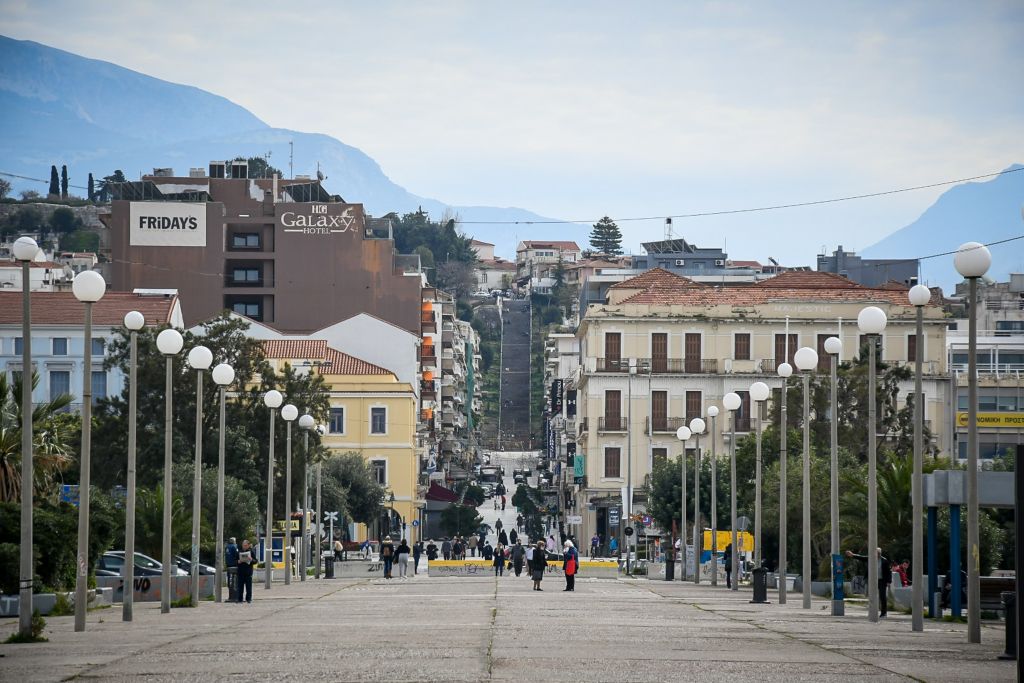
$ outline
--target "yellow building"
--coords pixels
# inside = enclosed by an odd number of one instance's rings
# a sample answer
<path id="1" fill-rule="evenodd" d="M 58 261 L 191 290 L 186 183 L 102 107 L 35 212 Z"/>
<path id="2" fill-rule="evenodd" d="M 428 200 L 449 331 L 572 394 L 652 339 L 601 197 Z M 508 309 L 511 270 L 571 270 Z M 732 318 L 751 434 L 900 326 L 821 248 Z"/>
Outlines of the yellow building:
<path id="1" fill-rule="evenodd" d="M 415 434 L 417 398 L 410 383 L 399 381 L 393 372 L 330 347 L 324 339 L 283 339 L 262 341 L 267 360 L 279 372 L 287 362 L 294 368 L 323 375 L 329 393 L 330 413 L 322 443 L 334 453 L 357 452 L 370 464 L 379 483 L 387 489 L 385 517 L 369 527 L 359 524 L 352 540 L 374 539 L 387 533 L 396 534 L 411 533 L 410 541 L 417 539 L 411 522 L 418 519 L 425 502 L 418 495 L 419 462 L 415 449 Z"/>

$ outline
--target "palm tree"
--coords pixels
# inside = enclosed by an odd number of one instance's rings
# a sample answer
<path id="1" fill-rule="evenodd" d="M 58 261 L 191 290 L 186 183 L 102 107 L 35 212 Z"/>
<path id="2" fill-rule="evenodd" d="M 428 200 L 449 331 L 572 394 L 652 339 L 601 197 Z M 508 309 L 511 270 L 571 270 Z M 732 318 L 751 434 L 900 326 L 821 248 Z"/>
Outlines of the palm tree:
<path id="1" fill-rule="evenodd" d="M 75 417 L 64 413 L 72 401 L 71 395 L 65 394 L 56 397 L 49 401 L 35 404 L 32 412 L 33 434 L 33 460 L 35 491 L 40 495 L 51 493 L 52 484 L 75 459 L 70 443 L 75 431 Z M 21 404 L 22 382 L 20 375 L 13 383 L 8 382 L 6 374 L 0 374 L 0 502 L 14 502 L 21 499 L 21 467 L 22 409 Z M 39 379 L 38 373 L 32 372 L 32 389 L 38 385 Z"/>

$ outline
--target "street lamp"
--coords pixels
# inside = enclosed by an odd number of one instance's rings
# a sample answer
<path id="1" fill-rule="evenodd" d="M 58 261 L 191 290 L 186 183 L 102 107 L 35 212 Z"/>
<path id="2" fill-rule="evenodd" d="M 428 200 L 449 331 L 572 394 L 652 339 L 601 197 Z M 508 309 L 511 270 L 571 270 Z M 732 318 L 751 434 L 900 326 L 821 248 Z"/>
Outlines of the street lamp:
<path id="1" fill-rule="evenodd" d="M 104 296 L 107 284 L 97 271 L 83 271 L 74 278 L 72 285 L 74 296 L 85 304 L 83 364 L 82 427 L 80 462 L 79 506 L 76 589 L 74 631 L 84 631 L 86 624 L 88 581 L 88 551 L 90 500 L 91 432 L 92 397 L 92 305 Z M 32 385 L 32 367 L 23 367 L 22 383 Z M 23 347 L 31 343 L 31 339 L 23 339 Z M 31 474 L 31 470 L 23 467 L 23 474 L 26 470 Z"/>
<path id="2" fill-rule="evenodd" d="M 837 372 L 839 355 L 842 351 L 842 343 L 839 337 L 828 337 L 824 343 L 824 349 L 830 356 L 830 406 L 831 410 L 830 425 L 830 525 L 831 545 L 830 552 L 833 557 L 840 554 L 838 483 L 838 423 Z M 844 601 L 837 596 L 833 590 L 832 611 L 833 616 L 844 616 Z"/>
<path id="3" fill-rule="evenodd" d="M 33 547 L 33 503 L 34 467 L 32 453 L 33 430 L 32 415 L 31 313 L 30 302 L 31 279 L 30 267 L 39 250 L 35 240 L 27 236 L 16 239 L 13 246 L 14 258 L 22 263 L 22 391 L 21 414 L 22 418 L 21 493 L 19 595 L 19 634 L 29 638 L 32 633 L 32 601 L 34 574 Z"/>
<path id="4" fill-rule="evenodd" d="M 913 523 L 912 568 L 912 631 L 923 631 L 923 548 L 923 534 L 922 523 L 923 507 L 922 494 L 924 396 L 922 390 L 922 367 L 924 347 L 923 326 L 923 307 L 931 300 L 931 292 L 928 287 L 917 283 L 909 292 L 909 301 L 916 309 L 915 352 L 914 434 L 914 454 L 912 488 Z"/>
<path id="5" fill-rule="evenodd" d="M 291 446 L 292 442 L 291 437 L 292 423 L 298 416 L 298 408 L 292 404 L 287 404 L 281 410 L 281 416 L 286 422 L 286 480 L 285 503 L 286 512 L 285 521 L 285 533 L 283 543 L 285 570 L 285 584 L 290 586 L 292 569 L 291 552 L 292 547 L 291 518 Z"/>
<path id="6" fill-rule="evenodd" d="M 173 359 L 183 348 L 183 338 L 177 330 L 169 327 L 158 334 L 156 342 L 158 350 L 165 358 L 165 409 L 164 480 L 161 592 L 161 613 L 169 613 L 170 609 L 172 555 L 171 557 L 172 491 L 172 427 L 173 405 Z"/>
<path id="7" fill-rule="evenodd" d="M 739 576 L 739 549 L 737 539 L 737 493 L 735 447 L 735 439 L 737 412 L 742 403 L 741 397 L 736 392 L 728 392 L 723 398 L 723 407 L 732 413 L 730 440 L 730 477 L 731 543 L 732 547 L 731 562 L 732 590 L 738 590 Z"/>
<path id="8" fill-rule="evenodd" d="M 695 561 L 694 583 L 700 585 L 700 552 L 702 544 L 700 536 L 700 515 L 699 490 L 701 465 L 700 436 L 706 429 L 705 421 L 698 417 L 690 421 L 689 429 L 695 438 L 695 457 L 694 500 L 693 538 Z"/>
<path id="9" fill-rule="evenodd" d="M 308 493 L 309 493 L 308 478 L 309 444 L 309 432 L 315 425 L 315 419 L 310 414 L 303 414 L 298 421 L 299 428 L 303 430 L 304 446 L 303 474 L 302 479 L 303 483 L 301 529 L 301 535 L 300 546 L 301 554 L 299 565 L 300 581 L 306 581 L 306 565 L 309 552 L 306 519 L 309 506 Z"/>
<path id="10" fill-rule="evenodd" d="M 199 576 L 198 572 L 200 535 L 202 468 L 202 394 L 203 372 L 211 366 L 213 359 L 212 353 L 207 347 L 199 345 L 192 348 L 188 353 L 187 362 L 197 372 L 196 399 L 195 449 L 194 466 L 193 491 L 190 581 L 190 593 L 193 606 L 198 606 L 199 596 Z"/>
<path id="11" fill-rule="evenodd" d="M 754 411 L 755 415 L 756 450 L 755 465 L 755 518 L 754 541 L 754 563 L 756 567 L 761 568 L 762 554 L 761 523 L 762 519 L 762 444 L 761 421 L 761 405 L 763 401 L 767 400 L 770 394 L 770 390 L 766 383 L 758 381 L 753 383 L 749 389 L 750 397 L 755 403 Z"/>
<path id="12" fill-rule="evenodd" d="M 225 475 L 225 409 L 226 389 L 234 380 L 235 374 L 231 365 L 222 362 L 212 370 L 212 378 L 219 388 L 219 428 L 217 494 L 215 570 L 215 602 L 222 602 L 222 586 L 224 574 L 224 497 Z"/>
<path id="13" fill-rule="evenodd" d="M 787 395 L 788 379 L 792 374 L 793 368 L 787 361 L 778 365 L 777 373 L 782 380 L 780 418 L 780 484 L 779 507 L 779 552 L 778 575 L 778 604 L 787 604 L 787 571 L 788 495 L 788 465 L 787 442 L 788 430 Z"/>
<path id="14" fill-rule="evenodd" d="M 322 530 L 322 483 L 322 462 L 318 459 L 316 470 L 316 515 L 318 527 L 317 550 L 317 560 L 315 574 L 315 578 L 320 579 L 320 569 L 322 550 L 322 546 L 320 540 L 320 533 Z M 327 429 L 325 425 L 319 424 L 315 428 L 317 433 L 321 438 L 327 433 Z M 345 535 L 342 531 L 342 539 Z"/>
<path id="15" fill-rule="evenodd" d="M 685 453 L 686 447 L 685 442 L 689 440 L 692 434 L 690 429 L 686 426 L 682 426 L 677 429 L 676 435 L 682 446 L 680 455 L 681 475 L 681 517 L 680 532 L 679 536 L 680 540 L 680 581 L 685 580 L 687 567 L 686 558 L 687 515 L 686 492 L 686 470 Z"/>
<path id="16" fill-rule="evenodd" d="M 869 620 L 877 623 L 879 612 L 879 599 L 886 599 L 885 595 L 879 596 L 879 576 L 877 534 L 877 447 L 876 424 L 876 358 L 877 336 L 884 332 L 887 322 L 886 314 L 878 307 L 870 306 L 861 310 L 858 315 L 858 328 L 862 334 L 868 335 L 869 374 L 868 379 L 868 444 L 869 448 L 868 461 L 868 566 Z"/>
<path id="17" fill-rule="evenodd" d="M 991 255 L 986 246 L 976 242 L 967 242 L 959 247 L 954 257 L 955 268 L 969 282 L 968 309 L 969 313 L 968 352 L 968 451 L 967 477 L 968 533 L 968 643 L 980 643 L 980 580 L 978 496 L 977 373 L 977 282 L 987 271 L 991 264 Z"/>
<path id="18" fill-rule="evenodd" d="M 128 622 L 133 621 L 135 524 L 136 512 L 136 449 L 137 401 L 137 333 L 145 324 L 144 315 L 137 311 L 132 311 L 124 316 L 124 325 L 130 332 L 129 385 L 129 414 L 126 511 L 125 538 L 125 561 L 123 567 L 123 599 L 122 620 Z"/>
<path id="19" fill-rule="evenodd" d="M 717 553 L 717 480 L 716 433 L 716 419 L 719 413 L 718 407 L 712 405 L 707 408 L 707 414 L 711 419 L 710 441 L 711 445 L 711 488 L 710 513 L 712 560 L 711 586 L 717 586 L 717 568 L 718 564 Z"/>
<path id="20" fill-rule="evenodd" d="M 812 576 L 810 550 L 811 522 L 810 517 L 810 425 L 809 421 L 810 407 L 810 376 L 818 362 L 818 353 L 810 347 L 802 347 L 795 352 L 794 361 L 803 378 L 803 456 L 802 460 L 803 472 L 802 490 L 803 496 L 802 570 L 803 598 L 803 608 L 811 609 L 811 586 Z"/>
<path id="21" fill-rule="evenodd" d="M 280 407 L 283 401 L 283 395 L 278 390 L 269 390 L 264 396 L 264 403 L 270 410 L 270 423 L 268 465 L 267 498 L 267 517 L 264 544 L 264 555 L 265 589 L 270 590 L 272 579 L 272 563 L 273 541 L 272 536 L 273 518 L 274 453 L 275 437 L 275 421 L 276 409 Z"/>

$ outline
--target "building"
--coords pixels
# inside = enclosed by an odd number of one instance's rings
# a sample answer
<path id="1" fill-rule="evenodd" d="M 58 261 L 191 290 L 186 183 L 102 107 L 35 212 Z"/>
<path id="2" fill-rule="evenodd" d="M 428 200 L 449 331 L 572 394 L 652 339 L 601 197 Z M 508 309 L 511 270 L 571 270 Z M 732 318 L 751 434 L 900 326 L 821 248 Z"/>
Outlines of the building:
<path id="1" fill-rule="evenodd" d="M 565 267 L 576 262 L 581 258 L 581 249 L 574 241 L 544 241 L 528 240 L 519 242 L 516 251 L 517 281 L 521 284 L 530 284 L 541 279 L 550 278 L 552 272 L 560 261 Z"/>
<path id="2" fill-rule="evenodd" d="M 411 521 L 418 520 L 424 504 L 419 485 L 419 459 L 416 452 L 416 396 L 410 383 L 400 381 L 394 372 L 330 347 L 325 339 L 306 338 L 262 341 L 264 352 L 272 367 L 279 373 L 287 363 L 294 368 L 308 367 L 309 371 L 322 375 L 329 391 L 330 413 L 322 443 L 334 453 L 357 452 L 368 462 L 378 481 L 388 492 L 386 516 L 373 526 L 358 525 L 349 530 L 353 539 L 377 538 L 388 533 L 400 533 L 413 540 L 418 540 Z"/>
<path id="3" fill-rule="evenodd" d="M 70 394 L 73 398 L 71 409 L 80 409 L 84 367 L 84 305 L 68 292 L 39 292 L 31 294 L 32 364 L 40 380 L 33 393 L 33 403 L 50 401 L 61 395 Z M 183 320 L 180 302 L 176 294 L 151 295 L 108 291 L 102 299 L 93 305 L 92 371 L 91 386 L 94 400 L 121 395 L 126 381 L 120 368 L 103 369 L 107 342 L 122 328 L 124 317 L 128 312 L 139 311 L 144 315 L 147 325 L 181 327 Z M 0 369 L 12 382 L 14 374 L 22 372 L 22 296 L 20 292 L 0 291 Z"/>
<path id="4" fill-rule="evenodd" d="M 585 455 L 585 479 L 574 487 L 574 507 L 585 520 L 577 538 L 621 533 L 623 490 L 630 478 L 635 491 L 641 488 L 656 459 L 678 456 L 677 428 L 706 413 L 708 405 L 720 406 L 725 392 L 736 391 L 743 400 L 736 417 L 736 433 L 743 436 L 754 427 L 748 387 L 757 380 L 780 388 L 777 366 L 802 345 L 818 349 L 821 372 L 830 362 L 822 347 L 827 337 L 840 336 L 846 359 L 858 353 L 862 341 L 855 323 L 858 312 L 867 305 L 878 305 L 890 319 L 882 341 L 882 357 L 886 362 L 911 363 L 919 348 L 924 355 L 926 417 L 938 450 L 949 453 L 950 443 L 946 420 L 950 394 L 945 352 L 946 324 L 939 302 L 925 307 L 925 338 L 918 346 L 914 327 L 915 313 L 904 290 L 867 288 L 835 275 L 795 270 L 748 286 L 709 286 L 658 268 L 610 287 L 606 303 L 588 305 L 577 332 L 582 360 L 577 383 L 577 454 Z M 725 414 L 717 420 L 716 453 L 726 454 L 728 421 Z M 900 387 L 901 401 L 912 390 L 913 382 Z M 642 510 L 645 503 L 637 493 L 633 511 Z"/>
<path id="5" fill-rule="evenodd" d="M 860 284 L 870 287 L 877 287 L 887 282 L 894 281 L 908 286 L 915 284 L 919 271 L 919 261 L 915 259 L 863 259 L 852 252 L 845 251 L 841 244 L 831 255 L 819 254 L 817 258 L 817 271 L 838 274 Z"/>
<path id="6" fill-rule="evenodd" d="M 96 268 L 99 262 L 97 255 L 91 252 L 61 252 L 56 254 L 54 260 L 64 266 L 68 266 L 75 275 L 86 270 L 92 270 Z"/>
<path id="7" fill-rule="evenodd" d="M 494 249 L 495 245 L 493 244 L 474 239 L 471 239 L 470 246 L 476 255 L 478 260 L 483 261 L 491 261 L 495 260 Z"/>
<path id="8" fill-rule="evenodd" d="M 30 292 L 51 292 L 70 291 L 71 283 L 75 274 L 69 267 L 49 259 L 34 261 L 30 263 Z M 12 290 L 20 293 L 23 286 L 23 271 L 22 262 L 12 261 L 0 261 L 0 291 Z"/>
<path id="9" fill-rule="evenodd" d="M 474 278 L 477 284 L 477 288 L 482 291 L 505 290 L 511 289 L 516 276 L 517 264 L 497 258 L 490 260 L 480 260 L 474 266 Z"/>
<path id="10" fill-rule="evenodd" d="M 212 163 L 209 178 L 199 168 L 193 176 L 153 175 L 115 186 L 112 213 L 104 218 L 111 231 L 110 283 L 113 290 L 130 291 L 139 288 L 175 288 L 188 302 L 188 326 L 230 310 L 287 332 L 309 332 L 365 312 L 419 335 L 419 310 L 422 275 L 418 256 L 396 255 L 389 220 L 366 217 L 362 206 L 327 193 L 318 181 L 309 179 L 245 178 L 244 164 L 227 179 L 224 164 Z"/>

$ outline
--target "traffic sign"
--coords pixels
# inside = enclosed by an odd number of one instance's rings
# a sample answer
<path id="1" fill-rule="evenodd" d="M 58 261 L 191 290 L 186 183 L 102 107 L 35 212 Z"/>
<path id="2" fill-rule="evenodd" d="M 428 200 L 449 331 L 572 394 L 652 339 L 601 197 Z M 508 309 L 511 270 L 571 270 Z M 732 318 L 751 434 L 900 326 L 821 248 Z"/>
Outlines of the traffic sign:
<path id="1" fill-rule="evenodd" d="M 583 520 L 582 519 L 582 515 L 566 515 L 566 523 L 570 525 L 581 525 Z"/>
<path id="2" fill-rule="evenodd" d="M 628 536 L 632 536 L 635 530 L 631 527 L 627 526 L 624 530 L 625 535 Z"/>
<path id="3" fill-rule="evenodd" d="M 411 524 L 412 524 L 413 527 L 418 527 L 420 524 L 419 520 L 414 519 Z"/>
<path id="4" fill-rule="evenodd" d="M 337 521 L 338 517 L 338 512 L 327 512 L 323 514 L 326 521 Z"/>
<path id="5" fill-rule="evenodd" d="M 650 515 L 643 515 L 642 520 L 643 525 L 646 526 L 650 526 L 652 521 L 652 519 Z"/>

